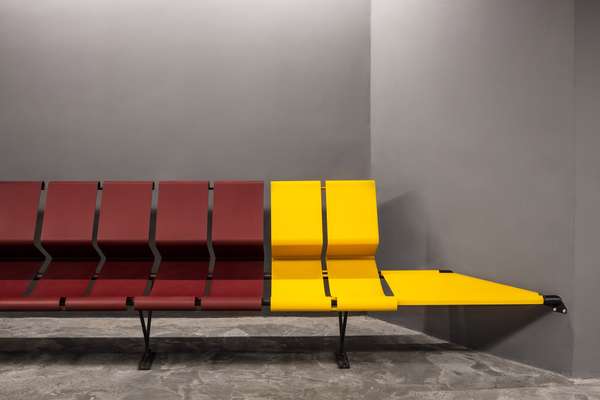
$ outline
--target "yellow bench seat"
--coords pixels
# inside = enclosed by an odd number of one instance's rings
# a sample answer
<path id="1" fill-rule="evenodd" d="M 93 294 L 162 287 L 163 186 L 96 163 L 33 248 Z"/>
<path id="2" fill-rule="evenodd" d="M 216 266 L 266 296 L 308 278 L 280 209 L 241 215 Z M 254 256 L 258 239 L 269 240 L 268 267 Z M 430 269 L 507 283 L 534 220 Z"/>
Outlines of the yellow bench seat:
<path id="1" fill-rule="evenodd" d="M 385 270 L 382 274 L 393 293 L 398 306 L 475 305 L 511 305 L 544 304 L 544 297 L 536 292 L 489 281 L 460 274 L 441 270 Z"/>
<path id="2" fill-rule="evenodd" d="M 272 260 L 271 311 L 304 311 L 308 312 L 317 311 L 332 311 L 332 298 L 325 295 L 323 276 L 320 260 L 281 260 Z"/>
<path id="3" fill-rule="evenodd" d="M 374 259 L 366 258 L 368 259 L 327 259 L 327 266 L 329 285 L 331 294 L 337 301 L 337 305 L 336 309 L 339 311 L 395 311 L 397 308 L 397 303 L 395 298 L 391 296 L 386 296 L 382 289 L 381 282 L 377 268 Z"/>

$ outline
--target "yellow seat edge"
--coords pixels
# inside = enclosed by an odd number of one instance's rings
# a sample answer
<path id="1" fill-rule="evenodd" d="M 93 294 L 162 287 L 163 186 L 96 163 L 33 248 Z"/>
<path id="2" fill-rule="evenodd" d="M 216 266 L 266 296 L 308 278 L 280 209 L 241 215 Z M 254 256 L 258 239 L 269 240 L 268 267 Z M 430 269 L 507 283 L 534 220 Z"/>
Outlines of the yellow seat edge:
<path id="1" fill-rule="evenodd" d="M 390 296 L 372 296 L 365 298 L 337 298 L 337 303 L 336 310 L 341 311 L 396 311 L 398 306 L 396 297 Z"/>
<path id="2" fill-rule="evenodd" d="M 308 312 L 331 311 L 333 310 L 332 305 L 332 298 L 323 296 L 322 298 L 288 299 L 284 299 L 273 297 L 271 297 L 270 310 L 274 312 Z"/>

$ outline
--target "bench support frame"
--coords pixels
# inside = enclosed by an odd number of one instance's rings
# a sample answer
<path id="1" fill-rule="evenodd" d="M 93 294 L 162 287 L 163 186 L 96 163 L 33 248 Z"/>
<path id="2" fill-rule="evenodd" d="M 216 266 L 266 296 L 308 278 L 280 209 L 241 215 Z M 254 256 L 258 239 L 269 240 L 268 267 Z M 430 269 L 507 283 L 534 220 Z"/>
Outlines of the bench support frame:
<path id="1" fill-rule="evenodd" d="M 346 329 L 348 317 L 348 312 L 338 312 L 339 334 L 339 346 L 338 350 L 335 354 L 337 364 L 339 369 L 349 369 L 350 365 L 348 357 L 345 348 L 345 339 Z"/>
<path id="2" fill-rule="evenodd" d="M 150 345 L 150 335 L 151 327 L 152 311 L 148 311 L 147 318 L 147 324 L 145 321 L 143 311 L 139 311 L 140 320 L 142 328 L 144 339 L 144 352 L 138 366 L 138 370 L 150 370 L 155 357 L 156 353 L 151 350 Z"/>

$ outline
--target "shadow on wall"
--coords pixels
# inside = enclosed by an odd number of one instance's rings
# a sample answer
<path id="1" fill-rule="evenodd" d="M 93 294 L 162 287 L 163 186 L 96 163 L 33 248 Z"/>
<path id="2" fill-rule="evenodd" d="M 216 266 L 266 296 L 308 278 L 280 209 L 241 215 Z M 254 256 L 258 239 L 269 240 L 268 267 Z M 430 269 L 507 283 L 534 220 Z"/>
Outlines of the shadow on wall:
<path id="1" fill-rule="evenodd" d="M 428 268 L 428 247 L 431 240 L 428 236 L 428 222 L 422 200 L 415 191 L 406 193 L 380 205 L 378 209 L 380 236 L 380 246 L 377 255 L 378 266 L 382 269 L 396 269 L 401 267 Z"/>
<path id="2" fill-rule="evenodd" d="M 531 342 L 530 349 L 522 352 L 524 355 L 528 351 L 548 353 L 539 355 L 544 361 L 535 364 L 565 373 L 571 371 L 564 366 L 571 363 L 570 348 L 568 344 L 572 342 L 572 332 L 568 318 L 553 319 L 549 308 L 536 306 L 492 306 L 438 307 L 402 307 L 395 313 L 370 313 L 372 316 L 474 349 L 488 351 L 502 355 L 515 354 L 511 358 L 527 362 L 532 360 L 527 356 L 519 357 L 519 348 L 523 346 L 523 340 Z M 460 266 L 434 264 L 434 260 L 447 261 L 442 239 L 430 228 L 425 203 L 416 192 L 408 192 L 379 205 L 380 245 L 377 258 L 380 269 L 411 269 L 448 268 L 460 273 Z M 528 333 L 527 326 L 538 325 L 539 330 L 552 329 L 552 336 L 542 339 Z M 554 347 L 551 352 L 535 343 L 540 340 Z M 557 342 L 559 337 L 567 342 Z"/>

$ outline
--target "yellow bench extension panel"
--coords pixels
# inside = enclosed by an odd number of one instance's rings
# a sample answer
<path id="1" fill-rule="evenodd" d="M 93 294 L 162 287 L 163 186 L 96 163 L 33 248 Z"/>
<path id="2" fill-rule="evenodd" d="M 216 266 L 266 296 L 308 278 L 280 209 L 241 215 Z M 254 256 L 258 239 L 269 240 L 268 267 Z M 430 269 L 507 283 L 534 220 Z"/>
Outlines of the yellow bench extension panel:
<path id="1" fill-rule="evenodd" d="M 367 181 L 326 181 L 327 231 L 328 238 L 327 255 L 327 268 L 331 296 L 337 299 L 337 311 L 396 311 L 397 303 L 394 297 L 385 296 L 374 257 L 379 243 L 376 198 L 374 180 Z"/>
<path id="2" fill-rule="evenodd" d="M 321 258 L 323 240 L 322 223 L 321 181 L 273 181 L 271 185 L 271 230 L 272 252 L 272 281 L 270 306 L 272 311 L 332 311 L 332 299 L 326 296 L 322 271 Z"/>
<path id="3" fill-rule="evenodd" d="M 398 306 L 425 306 L 448 305 L 507 305 L 544 304 L 544 297 L 539 293 L 456 273 L 437 270 L 401 270 L 391 271 L 381 271 L 385 279 L 395 296 Z"/>

